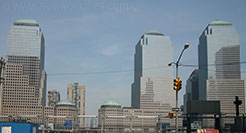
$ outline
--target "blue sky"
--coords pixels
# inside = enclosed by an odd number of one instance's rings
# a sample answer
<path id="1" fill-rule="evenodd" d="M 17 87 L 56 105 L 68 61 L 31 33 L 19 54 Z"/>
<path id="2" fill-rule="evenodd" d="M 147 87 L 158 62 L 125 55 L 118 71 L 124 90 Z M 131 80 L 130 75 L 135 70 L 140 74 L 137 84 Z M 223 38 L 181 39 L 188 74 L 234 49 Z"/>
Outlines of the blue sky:
<path id="1" fill-rule="evenodd" d="M 241 61 L 246 61 L 246 43 L 246 0 L 185 0 L 141 0 L 39 0 L 41 1 L 20 0 L 0 0 L 0 56 L 5 56 L 7 44 L 7 33 L 14 21 L 23 18 L 35 19 L 40 25 L 44 33 L 46 42 L 46 57 L 45 66 L 48 76 L 48 90 L 56 89 L 61 92 L 62 99 L 66 99 L 66 92 L 67 84 L 76 82 L 86 85 L 86 114 L 96 114 L 97 110 L 104 101 L 111 99 L 115 100 L 123 106 L 130 106 L 130 87 L 133 80 L 133 71 L 125 72 L 97 74 L 65 75 L 51 75 L 54 74 L 102 72 L 124 70 L 133 70 L 133 66 L 135 45 L 142 34 L 152 29 L 160 31 L 171 38 L 175 52 L 174 57 L 176 60 L 184 44 L 188 42 L 191 46 L 185 52 L 181 61 L 182 64 L 197 64 L 197 51 L 198 39 L 205 27 L 213 20 L 218 19 L 233 23 L 240 36 L 241 52 Z M 180 67 L 180 76 L 184 82 L 195 68 Z M 242 66 L 244 80 L 246 70 L 245 63 Z M 180 91 L 180 103 L 182 102 L 184 89 Z"/>

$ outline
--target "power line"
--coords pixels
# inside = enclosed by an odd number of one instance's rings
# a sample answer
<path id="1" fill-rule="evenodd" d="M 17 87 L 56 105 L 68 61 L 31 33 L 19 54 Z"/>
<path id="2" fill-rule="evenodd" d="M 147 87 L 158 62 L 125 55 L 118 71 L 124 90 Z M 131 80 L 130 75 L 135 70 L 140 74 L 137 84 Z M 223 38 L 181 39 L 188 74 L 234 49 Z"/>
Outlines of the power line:
<path id="1" fill-rule="evenodd" d="M 65 75 L 63 76 L 68 75 L 87 75 L 100 74 L 104 74 L 115 73 L 130 72 L 135 71 L 139 71 L 141 70 L 128 69 L 126 70 L 121 70 L 109 71 L 105 71 L 91 72 L 77 73 L 64 73 L 50 74 L 46 74 L 50 76 L 54 76 Z M 155 67 L 151 67 L 145 68 L 143 70 L 157 69 L 159 68 L 168 67 L 170 66 L 159 66 Z"/>
<path id="2" fill-rule="evenodd" d="M 52 76 L 65 75 L 63 76 L 68 75 L 82 75 L 97 74 L 101 74 L 116 73 L 126 72 L 130 72 L 133 70 L 118 70 L 114 71 L 106 71 L 96 72 L 92 72 L 78 73 L 62 73 L 52 74 L 48 74 L 46 75 Z"/>
<path id="3" fill-rule="evenodd" d="M 76 73 L 78 72 L 72 73 L 63 73 L 49 74 L 46 75 L 50 76 L 63 76 L 78 75 L 93 75 L 104 74 L 117 73 L 130 72 L 134 72 L 139 71 L 141 70 L 127 69 L 126 70 L 122 70 L 106 71 L 90 72 Z M 224 66 L 229 65 L 242 64 L 246 64 L 246 62 L 232 62 L 232 63 L 216 64 L 200 65 L 185 65 L 181 64 L 178 66 L 185 67 L 192 67 L 196 68 L 200 66 L 206 66 L 204 67 L 213 66 Z M 157 67 L 152 67 L 144 68 L 143 70 L 157 69 L 159 68 L 168 67 L 170 66 L 155 66 Z M 246 73 L 246 71 L 241 71 L 241 73 Z M 208 71 L 217 71 L 215 70 L 209 70 L 208 68 Z M 205 68 L 199 68 L 202 69 L 207 69 Z M 219 72 L 218 70 L 217 72 Z"/>
<path id="4" fill-rule="evenodd" d="M 222 66 L 231 65 L 242 64 L 246 64 L 246 62 L 233 62 L 229 63 L 217 64 L 200 65 L 186 65 L 180 64 L 179 66 L 189 67 L 193 67 L 206 66 L 204 67 L 213 66 Z"/>
<path id="5" fill-rule="evenodd" d="M 229 65 L 242 64 L 246 64 L 246 62 L 234 62 L 230 63 L 219 64 L 215 64 L 201 65 L 182 65 L 182 64 L 179 66 L 187 67 L 191 67 L 196 68 L 200 66 L 199 70 L 200 69 L 205 69 L 209 71 L 224 72 L 235 72 L 235 70 L 230 71 L 226 70 L 228 71 L 221 71 L 210 69 L 206 69 L 210 66 L 224 66 Z M 246 73 L 246 71 L 240 71 L 240 73 Z"/>

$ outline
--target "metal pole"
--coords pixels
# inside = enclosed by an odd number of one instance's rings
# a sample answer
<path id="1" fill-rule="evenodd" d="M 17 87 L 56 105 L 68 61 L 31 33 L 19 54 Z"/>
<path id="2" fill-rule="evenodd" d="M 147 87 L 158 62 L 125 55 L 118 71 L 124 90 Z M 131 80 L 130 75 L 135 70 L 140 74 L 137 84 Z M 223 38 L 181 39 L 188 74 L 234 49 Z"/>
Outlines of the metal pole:
<path id="1" fill-rule="evenodd" d="M 103 133 L 103 117 L 101 117 L 101 133 Z"/>
<path id="2" fill-rule="evenodd" d="M 162 128 L 161 119 L 161 115 L 158 115 L 159 129 L 160 127 L 159 132 L 162 133 Z"/>
<path id="3" fill-rule="evenodd" d="M 45 125 L 43 125 L 43 128 L 42 133 L 45 133 Z M 43 122 L 43 124 L 44 124 L 44 123 Z"/>
<path id="4" fill-rule="evenodd" d="M 42 110 L 43 108 L 42 112 L 43 110 L 42 114 L 42 118 L 43 128 L 43 133 L 45 133 L 45 127 L 46 129 L 45 124 L 45 120 L 44 115 L 45 117 L 44 111 L 45 113 L 44 109 L 45 111 L 44 106 L 43 104 Z"/>
<path id="5" fill-rule="evenodd" d="M 242 121 L 243 125 L 243 132 L 245 132 L 245 126 L 244 117 L 245 119 L 244 113 L 242 117 L 243 123 Z"/>
<path id="6" fill-rule="evenodd" d="M 48 121 L 48 116 L 46 116 L 45 119 L 45 127 L 48 128 L 48 123 L 47 125 Z"/>
<path id="7" fill-rule="evenodd" d="M 184 46 L 184 47 L 181 53 L 180 54 L 180 55 L 176 63 L 174 62 L 169 63 L 168 66 L 172 66 L 170 65 L 175 64 L 176 66 L 176 78 L 178 78 L 178 70 L 179 62 L 183 54 L 184 50 L 188 48 L 189 46 L 189 45 L 187 42 Z M 178 104 L 178 90 L 176 90 L 176 117 L 175 121 L 176 133 L 178 133 L 178 111 L 179 113 Z"/>
<path id="8" fill-rule="evenodd" d="M 71 132 L 73 132 L 74 127 L 75 123 L 74 118 L 76 117 L 74 116 L 71 117 L 72 121 L 72 127 Z"/>
<path id="9" fill-rule="evenodd" d="M 176 133 L 178 133 L 178 110 L 176 110 L 176 119 L 175 119 L 175 125 L 176 125 Z M 178 108 L 178 91 L 176 90 L 176 108 Z M 176 63 L 176 78 L 178 78 L 178 62 Z M 180 57 L 182 57 L 180 56 Z M 183 51 L 182 51 L 183 52 Z M 182 54 L 181 55 L 182 55 Z M 179 59 L 180 59 L 180 58 Z M 179 60 L 178 60 L 179 61 Z"/>
<path id="10" fill-rule="evenodd" d="M 130 133 L 132 133 L 132 121 L 133 117 L 132 119 L 132 113 L 130 116 Z"/>

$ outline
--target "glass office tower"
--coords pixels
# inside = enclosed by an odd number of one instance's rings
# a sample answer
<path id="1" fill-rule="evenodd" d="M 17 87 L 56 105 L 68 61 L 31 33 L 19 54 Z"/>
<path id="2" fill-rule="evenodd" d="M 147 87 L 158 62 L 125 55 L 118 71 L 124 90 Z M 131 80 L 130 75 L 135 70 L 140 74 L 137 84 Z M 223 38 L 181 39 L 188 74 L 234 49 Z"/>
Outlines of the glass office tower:
<path id="1" fill-rule="evenodd" d="M 173 74 L 173 67 L 168 67 L 168 63 L 173 62 L 173 47 L 170 39 L 168 36 L 164 36 L 161 32 L 152 30 L 144 34 L 140 39 L 135 48 L 134 65 L 134 82 L 132 85 L 132 107 L 149 108 L 157 108 L 171 106 L 175 106 L 175 92 L 172 88 Z"/>
<path id="2" fill-rule="evenodd" d="M 42 109 L 41 107 L 46 104 L 46 73 L 44 70 L 44 38 L 43 33 L 40 28 L 38 23 L 34 20 L 28 19 L 21 19 L 14 22 L 14 25 L 10 29 L 8 33 L 7 61 L 6 65 L 5 76 L 5 81 L 3 89 L 3 103 L 2 108 L 3 114 L 10 115 L 28 115 L 35 114 L 34 108 Z"/>
<path id="3" fill-rule="evenodd" d="M 210 23 L 205 29 L 200 37 L 199 42 L 198 48 L 199 64 L 199 100 L 219 100 L 221 103 L 221 111 L 228 114 L 235 113 L 235 106 L 232 102 L 235 100 L 235 96 L 238 96 L 243 102 L 240 108 L 240 114 L 245 112 L 244 105 L 245 107 L 245 102 L 244 82 L 241 78 L 240 61 L 240 53 L 239 36 L 234 28 L 231 23 L 217 20 Z"/>
<path id="4" fill-rule="evenodd" d="M 185 93 L 183 98 L 184 112 L 186 115 L 187 111 L 187 102 L 190 101 L 195 100 L 199 100 L 199 73 L 198 69 L 195 69 L 191 74 L 187 80 L 186 83 L 185 89 Z"/>
<path id="5" fill-rule="evenodd" d="M 19 20 L 14 22 L 14 24 L 11 28 L 8 33 L 8 39 L 7 56 L 22 56 L 37 57 L 40 63 L 40 69 L 43 70 L 44 70 L 44 64 L 45 48 L 43 32 L 41 30 L 38 23 L 34 20 L 30 19 L 21 19 Z"/>

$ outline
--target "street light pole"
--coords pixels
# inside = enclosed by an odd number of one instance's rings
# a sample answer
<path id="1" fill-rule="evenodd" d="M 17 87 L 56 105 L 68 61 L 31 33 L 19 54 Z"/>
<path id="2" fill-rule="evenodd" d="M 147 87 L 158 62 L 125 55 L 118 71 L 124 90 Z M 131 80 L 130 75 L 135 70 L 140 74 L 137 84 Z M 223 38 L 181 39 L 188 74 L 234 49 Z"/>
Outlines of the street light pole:
<path id="1" fill-rule="evenodd" d="M 133 123 L 132 125 L 133 117 L 131 113 L 130 120 L 130 133 L 132 133 L 132 127 Z"/>
<path id="2" fill-rule="evenodd" d="M 104 123 L 103 115 L 101 118 L 101 133 L 105 132 L 103 131 L 104 129 L 103 125 L 104 127 L 103 123 Z"/>
<path id="3" fill-rule="evenodd" d="M 184 50 L 188 48 L 189 46 L 189 45 L 187 42 L 184 46 L 184 47 L 181 53 L 180 54 L 180 55 L 176 63 L 174 62 L 169 63 L 168 66 L 172 66 L 170 65 L 175 64 L 176 68 L 176 78 L 178 78 L 178 72 L 179 62 L 183 54 Z M 178 111 L 180 110 L 176 110 L 176 114 L 175 125 L 176 129 L 175 127 L 176 130 L 176 133 L 178 133 Z M 178 109 L 178 90 L 176 90 L 176 109 Z"/>

